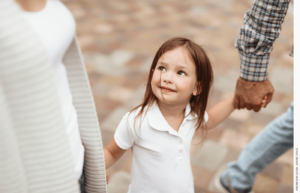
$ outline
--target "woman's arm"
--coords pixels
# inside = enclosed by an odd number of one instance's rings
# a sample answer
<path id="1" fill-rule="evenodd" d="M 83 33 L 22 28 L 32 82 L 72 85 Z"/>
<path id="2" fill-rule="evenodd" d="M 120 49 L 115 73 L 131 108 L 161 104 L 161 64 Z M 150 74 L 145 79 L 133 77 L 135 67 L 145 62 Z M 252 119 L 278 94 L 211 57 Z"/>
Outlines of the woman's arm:
<path id="1" fill-rule="evenodd" d="M 116 143 L 114 139 L 114 137 L 109 144 L 103 149 L 105 161 L 105 165 L 106 169 L 108 168 L 116 162 L 126 151 L 126 150 L 121 149 Z"/>
<path id="2" fill-rule="evenodd" d="M 209 117 L 208 121 L 206 124 L 208 129 L 214 128 L 216 126 L 226 119 L 234 110 L 233 102 L 234 96 L 233 94 L 232 96 L 231 96 L 225 100 L 219 103 L 207 111 Z"/>

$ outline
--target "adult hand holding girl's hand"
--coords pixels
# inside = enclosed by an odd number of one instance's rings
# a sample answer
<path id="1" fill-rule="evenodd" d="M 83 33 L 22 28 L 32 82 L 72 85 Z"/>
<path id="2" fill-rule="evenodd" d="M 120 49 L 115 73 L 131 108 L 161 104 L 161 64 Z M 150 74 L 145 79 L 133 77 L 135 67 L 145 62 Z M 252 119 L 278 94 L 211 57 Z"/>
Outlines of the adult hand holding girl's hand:
<path id="1" fill-rule="evenodd" d="M 262 107 L 266 107 L 268 103 L 272 100 L 273 92 L 274 94 L 274 89 L 271 83 L 268 79 L 266 81 L 260 82 L 254 82 L 245 80 L 240 77 L 237 81 L 235 92 L 234 101 L 234 108 L 241 109 L 247 108 L 248 110 L 252 110 L 252 109 L 256 112 L 260 111 L 261 107 Z M 265 101 L 263 106 L 262 105 L 262 99 L 266 96 L 267 96 L 266 101 Z"/>

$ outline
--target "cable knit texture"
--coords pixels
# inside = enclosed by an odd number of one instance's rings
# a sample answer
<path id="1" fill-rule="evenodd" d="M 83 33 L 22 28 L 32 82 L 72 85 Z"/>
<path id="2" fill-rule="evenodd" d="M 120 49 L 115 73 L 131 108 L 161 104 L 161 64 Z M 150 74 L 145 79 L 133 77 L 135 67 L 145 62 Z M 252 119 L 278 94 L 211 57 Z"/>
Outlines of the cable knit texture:
<path id="1" fill-rule="evenodd" d="M 74 193 L 79 192 L 79 185 L 74 173 L 72 158 L 65 130 L 54 80 L 53 68 L 42 44 L 22 17 L 21 10 L 13 0 L 0 0 L 0 7 L 0 132 L 0 193 L 20 193 L 24 192 L 37 193 L 47 192 L 64 193 Z M 67 69 L 68 77 L 75 107 L 78 114 L 78 120 L 81 137 L 85 150 L 84 170 L 86 190 L 87 193 L 106 193 L 105 170 L 101 136 L 91 91 L 78 44 L 74 38 L 74 40 L 64 57 L 64 63 Z"/>

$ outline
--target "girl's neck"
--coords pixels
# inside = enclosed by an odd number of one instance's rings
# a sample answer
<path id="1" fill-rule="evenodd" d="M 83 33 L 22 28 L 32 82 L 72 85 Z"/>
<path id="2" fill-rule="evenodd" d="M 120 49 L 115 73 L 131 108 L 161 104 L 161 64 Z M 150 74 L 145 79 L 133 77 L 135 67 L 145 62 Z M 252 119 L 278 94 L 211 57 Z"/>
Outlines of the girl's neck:
<path id="1" fill-rule="evenodd" d="M 184 111 L 188 102 L 176 105 L 171 105 L 158 101 L 158 107 L 159 107 L 161 112 L 165 119 L 172 128 L 177 132 L 178 132 L 181 125 L 184 119 L 185 113 L 185 111 Z"/>
<path id="2" fill-rule="evenodd" d="M 40 11 L 44 8 L 46 4 L 46 0 L 15 0 L 20 6 L 24 11 L 31 12 L 36 12 Z"/>
<path id="3" fill-rule="evenodd" d="M 166 117 L 180 118 L 184 117 L 184 114 L 187 103 L 186 104 L 182 103 L 183 104 L 172 105 L 164 103 L 160 101 L 158 101 L 158 106 L 163 116 Z"/>

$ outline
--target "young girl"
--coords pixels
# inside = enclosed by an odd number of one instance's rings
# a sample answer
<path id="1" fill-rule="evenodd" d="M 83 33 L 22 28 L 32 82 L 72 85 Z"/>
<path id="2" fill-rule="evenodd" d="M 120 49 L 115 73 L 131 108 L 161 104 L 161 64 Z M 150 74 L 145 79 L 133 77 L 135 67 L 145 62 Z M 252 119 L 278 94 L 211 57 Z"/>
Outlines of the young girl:
<path id="1" fill-rule="evenodd" d="M 132 178 L 128 193 L 194 193 L 193 177 L 190 162 L 190 147 L 192 138 L 196 130 L 211 129 L 228 117 L 234 111 L 233 102 L 233 96 L 221 102 L 212 108 L 206 113 L 207 102 L 210 88 L 212 84 L 213 78 L 212 66 L 204 50 L 198 45 L 190 40 L 185 38 L 177 37 L 169 40 L 162 45 L 157 52 L 154 58 L 150 71 L 143 103 L 124 116 L 117 128 L 113 139 L 104 149 L 106 169 L 116 162 L 124 153 L 127 149 L 132 148 L 133 152 L 133 160 L 131 176 Z"/>

